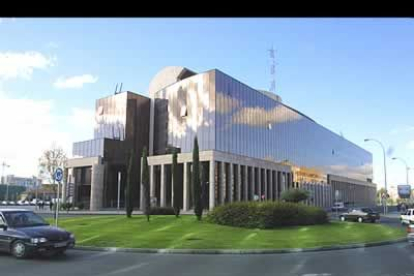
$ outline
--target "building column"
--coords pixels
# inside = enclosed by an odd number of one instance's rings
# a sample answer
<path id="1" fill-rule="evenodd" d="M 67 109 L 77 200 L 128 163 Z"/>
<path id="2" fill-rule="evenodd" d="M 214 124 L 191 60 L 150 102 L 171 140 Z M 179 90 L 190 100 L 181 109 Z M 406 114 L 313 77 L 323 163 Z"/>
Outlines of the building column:
<path id="1" fill-rule="evenodd" d="M 212 210 L 215 206 L 215 162 L 214 160 L 210 160 L 209 163 L 210 168 L 209 169 L 209 209 Z"/>
<path id="2" fill-rule="evenodd" d="M 249 199 L 248 194 L 249 189 L 248 184 L 249 186 L 248 173 L 248 166 L 246 165 L 245 164 L 243 172 L 244 176 L 243 188 L 244 190 L 244 196 L 243 200 L 246 201 L 250 200 Z"/>
<path id="3" fill-rule="evenodd" d="M 258 171 L 258 182 L 257 184 L 258 190 L 259 199 L 261 202 L 262 198 L 262 192 L 263 194 L 262 187 L 262 170 L 259 166 Z"/>
<path id="4" fill-rule="evenodd" d="M 273 173 L 275 174 L 274 181 L 275 196 L 275 200 L 278 200 L 279 198 L 280 190 L 279 192 L 278 185 L 279 181 L 278 176 L 278 172 L 277 170 Z"/>
<path id="5" fill-rule="evenodd" d="M 269 171 L 270 175 L 269 177 L 270 183 L 270 200 L 273 201 L 274 201 L 274 187 L 273 183 L 274 185 L 273 180 L 273 170 L 271 170 Z"/>
<path id="6" fill-rule="evenodd" d="M 90 206 L 90 210 L 92 211 L 96 211 L 101 209 L 102 208 L 103 200 L 103 193 L 104 171 L 104 165 L 100 164 L 93 164 L 92 166 L 91 185 Z"/>
<path id="7" fill-rule="evenodd" d="M 255 191 L 254 192 L 256 183 L 255 180 L 255 168 L 253 167 L 251 167 L 251 180 L 252 180 L 250 184 L 251 196 L 249 199 L 249 200 L 253 200 L 254 199 Z"/>
<path id="8" fill-rule="evenodd" d="M 228 188 L 229 186 L 228 192 L 229 190 L 228 197 L 228 202 L 233 202 L 234 192 L 235 187 L 234 170 L 234 165 L 233 163 L 229 163 L 229 184 Z"/>
<path id="9" fill-rule="evenodd" d="M 265 200 L 269 200 L 268 190 L 267 185 L 268 185 L 267 176 L 267 170 L 265 167 L 264 172 L 264 182 L 263 180 L 264 186 L 264 191 L 262 192 L 265 196 Z"/>
<path id="10" fill-rule="evenodd" d="M 160 203 L 161 207 L 166 207 L 166 187 L 165 170 L 165 164 L 161 164 L 161 174 L 160 179 L 161 177 L 160 190 Z"/>
<path id="11" fill-rule="evenodd" d="M 236 196 L 237 201 L 241 201 L 242 200 L 241 197 L 242 182 L 241 173 L 241 165 L 239 164 L 237 164 L 237 184 L 236 182 L 237 188 L 237 198 Z"/>
<path id="12" fill-rule="evenodd" d="M 225 162 L 221 161 L 220 164 L 220 185 L 221 197 L 219 202 L 220 204 L 224 204 L 225 203 L 225 199 L 227 195 L 226 194 L 227 187 L 226 186 L 226 181 L 225 166 Z"/>
<path id="13" fill-rule="evenodd" d="M 149 165 L 150 177 L 150 197 L 155 197 L 155 184 L 154 169 L 154 165 L 150 166 Z"/>
<path id="14" fill-rule="evenodd" d="M 185 162 L 183 164 L 183 209 L 184 211 L 188 211 L 189 210 L 190 198 L 189 191 L 190 193 L 190 188 L 188 176 L 188 164 L 189 163 Z"/>

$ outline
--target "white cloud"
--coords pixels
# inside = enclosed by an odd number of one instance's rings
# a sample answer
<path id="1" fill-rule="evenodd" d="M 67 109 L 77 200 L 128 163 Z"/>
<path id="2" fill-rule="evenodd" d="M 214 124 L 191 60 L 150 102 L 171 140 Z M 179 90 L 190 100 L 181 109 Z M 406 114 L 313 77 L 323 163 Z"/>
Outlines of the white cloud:
<path id="1" fill-rule="evenodd" d="M 38 174 L 38 160 L 44 150 L 49 148 L 54 142 L 63 148 L 69 157 L 71 157 L 72 143 L 79 140 L 89 139 L 93 138 L 93 131 L 94 113 L 88 110 L 76 108 L 73 109 L 70 115 L 66 116 L 60 116 L 56 115 L 55 111 L 56 106 L 54 100 L 36 100 L 21 98 L 9 98 L 3 91 L 0 95 L 0 127 L 1 131 L 0 140 L 0 162 L 4 161 L 10 165 L 10 168 L 5 169 L 5 174 L 13 174 L 21 176 L 30 176 Z M 60 126 L 65 125 L 64 131 Z"/>
<path id="2" fill-rule="evenodd" d="M 411 140 L 408 144 L 407 142 L 407 147 L 406 145 L 407 149 L 411 149 L 414 150 L 414 139 L 412 142 Z"/>
<path id="3" fill-rule="evenodd" d="M 240 124 L 245 124 L 253 126 L 266 126 L 270 123 L 276 124 L 281 123 L 298 120 L 301 120 L 303 117 L 297 113 L 288 108 L 287 108 L 282 105 L 278 105 L 273 108 L 267 110 L 260 107 L 244 107 L 239 110 L 233 115 L 232 119 L 233 123 Z"/>
<path id="4" fill-rule="evenodd" d="M 46 44 L 47 49 L 48 48 L 58 48 L 59 46 L 59 44 L 55 42 L 52 41 Z"/>
<path id="5" fill-rule="evenodd" d="M 81 138 L 83 139 L 91 139 L 93 135 L 93 131 L 95 124 L 95 112 L 93 109 L 89 109 L 73 108 L 71 114 L 68 118 L 68 122 L 72 127 L 84 130 L 84 134 L 86 132 L 90 132 L 91 134 L 86 137 Z"/>
<path id="6" fill-rule="evenodd" d="M 398 127 L 391 130 L 390 133 L 391 134 L 393 135 L 406 133 L 413 132 L 414 132 L 414 126 L 406 126 L 402 127 Z"/>
<path id="7" fill-rule="evenodd" d="M 31 79 L 32 74 L 34 69 L 45 69 L 49 67 L 54 65 L 56 58 L 47 57 L 41 53 L 32 51 L 24 52 L 13 52 L 9 51 L 7 52 L 0 52 L 0 80 L 4 80 L 16 78 Z"/>
<path id="8" fill-rule="evenodd" d="M 85 74 L 80 76 L 66 77 L 60 77 L 55 81 L 54 86 L 59 89 L 76 88 L 82 88 L 84 84 L 91 83 L 96 83 L 98 79 L 98 77 L 93 76 L 89 74 Z"/>

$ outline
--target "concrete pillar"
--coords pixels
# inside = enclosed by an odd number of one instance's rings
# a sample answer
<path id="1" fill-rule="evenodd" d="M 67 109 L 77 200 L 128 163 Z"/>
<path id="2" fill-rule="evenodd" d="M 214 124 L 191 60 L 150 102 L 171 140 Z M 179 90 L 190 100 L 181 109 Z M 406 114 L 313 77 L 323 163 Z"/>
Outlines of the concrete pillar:
<path id="1" fill-rule="evenodd" d="M 234 170 L 234 165 L 235 164 L 231 163 L 229 165 L 229 187 L 228 192 L 229 190 L 228 198 L 229 202 L 233 202 L 234 192 L 235 187 Z"/>
<path id="2" fill-rule="evenodd" d="M 139 209 L 142 210 L 143 210 L 144 202 L 144 194 L 142 182 L 143 168 L 142 164 L 143 164 L 142 160 L 144 160 L 141 158 L 140 175 L 139 183 L 138 183 L 140 191 L 140 198 Z"/>
<path id="3" fill-rule="evenodd" d="M 160 179 L 161 177 L 160 190 L 160 203 L 161 207 L 166 207 L 166 191 L 167 191 L 166 187 L 165 170 L 165 164 L 161 164 L 161 174 Z"/>
<path id="4" fill-rule="evenodd" d="M 227 197 L 226 190 L 226 181 L 225 166 L 225 162 L 221 161 L 223 162 L 220 162 L 220 189 L 221 193 L 220 204 L 224 204 L 225 203 L 226 195 Z"/>
<path id="5" fill-rule="evenodd" d="M 275 175 L 274 180 L 275 196 L 275 200 L 278 200 L 280 196 L 280 192 L 278 188 L 278 184 L 279 182 L 278 177 L 278 173 L 277 169 L 274 173 Z"/>
<path id="6" fill-rule="evenodd" d="M 241 201 L 242 200 L 241 197 L 242 182 L 241 173 L 241 165 L 239 164 L 237 164 L 237 184 L 236 182 L 237 188 L 237 195 L 236 197 L 237 201 Z"/>
<path id="7" fill-rule="evenodd" d="M 248 184 L 250 185 L 251 197 L 250 196 L 249 200 L 253 200 L 253 195 L 254 197 L 255 191 L 254 193 L 256 183 L 255 178 L 255 168 L 253 167 L 251 167 L 251 183 Z"/>
<path id="8" fill-rule="evenodd" d="M 209 163 L 210 168 L 209 169 L 209 209 L 211 210 L 214 208 L 215 204 L 215 162 L 214 160 L 210 160 Z"/>
<path id="9" fill-rule="evenodd" d="M 150 176 L 150 195 L 151 197 L 155 197 L 155 185 L 154 168 L 155 166 L 153 165 L 151 166 L 149 166 Z"/>
<path id="10" fill-rule="evenodd" d="M 274 195 L 274 187 L 273 174 L 273 170 L 271 170 L 269 171 L 270 175 L 269 179 L 270 181 L 270 200 L 274 201 L 275 200 Z"/>
<path id="11" fill-rule="evenodd" d="M 103 193 L 104 171 L 104 165 L 100 164 L 95 164 L 92 166 L 91 185 L 90 207 L 91 212 L 92 211 L 96 211 L 101 209 L 102 208 L 103 200 Z"/>
<path id="12" fill-rule="evenodd" d="M 261 202 L 262 198 L 262 193 L 263 195 L 262 187 L 262 183 L 263 181 L 261 175 L 262 177 L 262 170 L 259 166 L 258 171 L 258 181 L 257 185 L 258 189 L 258 194 Z"/>
<path id="13" fill-rule="evenodd" d="M 244 190 L 244 196 L 243 200 L 246 201 L 250 200 L 249 199 L 248 195 L 249 187 L 248 170 L 248 166 L 246 165 L 245 164 L 243 172 L 244 176 L 243 188 Z"/>
<path id="14" fill-rule="evenodd" d="M 265 196 L 265 200 L 269 200 L 268 189 L 268 181 L 267 170 L 265 167 L 264 172 L 264 176 L 263 174 L 264 179 L 263 184 L 264 182 L 264 189 L 263 193 Z"/>
<path id="15" fill-rule="evenodd" d="M 188 211 L 189 210 L 190 198 L 190 185 L 188 177 L 189 164 L 186 162 L 184 163 L 183 164 L 183 209 L 184 211 Z M 211 183 L 211 180 L 209 180 L 209 183 Z"/>

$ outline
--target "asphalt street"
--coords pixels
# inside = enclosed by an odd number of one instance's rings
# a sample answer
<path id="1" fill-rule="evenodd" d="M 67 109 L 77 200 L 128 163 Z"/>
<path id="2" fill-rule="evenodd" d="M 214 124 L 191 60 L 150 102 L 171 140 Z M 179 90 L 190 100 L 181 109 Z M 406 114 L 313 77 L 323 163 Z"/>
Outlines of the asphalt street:
<path id="1" fill-rule="evenodd" d="M 108 252 L 98 252 L 70 250 L 64 256 L 56 258 L 37 258 L 25 260 L 17 260 L 10 256 L 5 254 L 0 255 L 0 276 L 31 276 L 35 275 L 50 276 L 73 276 L 91 276 L 95 275 L 104 276 L 119 276 L 160 275 L 173 276 L 177 275 L 190 276 L 215 276 L 234 275 L 243 276 L 272 275 L 293 275 L 312 276 L 323 275 L 327 276 L 340 275 L 414 275 L 414 247 L 406 243 L 376 247 L 316 252 L 255 255 L 223 255 L 155 254 Z"/>
<path id="2" fill-rule="evenodd" d="M 6 254 L 0 254 L 0 276 L 31 276 L 36 275 L 49 276 L 64 275 L 89 276 L 97 275 L 101 276 L 154 275 L 214 276 L 235 275 L 242 276 L 271 275 L 331 276 L 338 275 L 397 275 L 414 276 L 414 247 L 405 242 L 391 245 L 365 248 L 327 251 L 278 254 L 253 254 L 239 255 L 221 254 L 217 255 L 209 254 L 154 254 L 134 253 L 69 250 L 65 256 L 54 258 L 38 257 L 26 260 L 17 260 Z M 392 226 L 401 227 L 397 218 L 390 218 L 382 217 L 380 222 Z"/>

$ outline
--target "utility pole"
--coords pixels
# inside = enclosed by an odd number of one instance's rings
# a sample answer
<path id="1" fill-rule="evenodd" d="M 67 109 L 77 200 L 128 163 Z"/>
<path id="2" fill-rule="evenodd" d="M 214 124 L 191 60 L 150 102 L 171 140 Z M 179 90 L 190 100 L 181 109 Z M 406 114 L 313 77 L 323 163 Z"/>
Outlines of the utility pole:
<path id="1" fill-rule="evenodd" d="M 9 165 L 4 162 L 2 164 L 2 175 L 1 184 L 4 184 L 4 170 L 7 166 L 7 168 L 11 166 Z M 6 191 L 6 196 L 5 200 L 8 201 L 8 183 L 5 184 L 7 184 Z"/>

